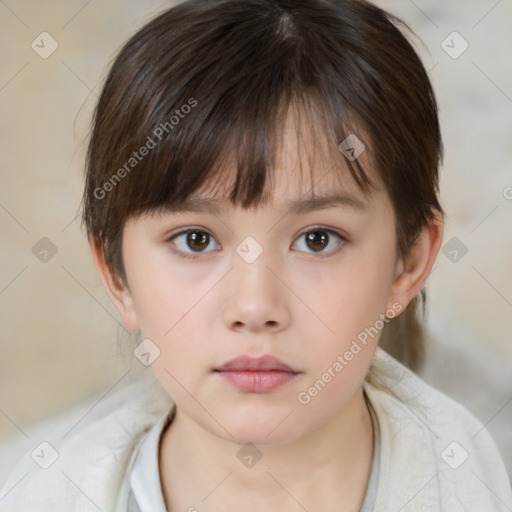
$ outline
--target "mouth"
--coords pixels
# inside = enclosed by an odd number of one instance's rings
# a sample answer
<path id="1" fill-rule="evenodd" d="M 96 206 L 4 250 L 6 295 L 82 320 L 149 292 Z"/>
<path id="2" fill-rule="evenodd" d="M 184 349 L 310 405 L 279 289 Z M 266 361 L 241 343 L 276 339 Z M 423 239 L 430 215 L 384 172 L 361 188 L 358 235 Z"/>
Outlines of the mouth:
<path id="1" fill-rule="evenodd" d="M 265 393 L 277 388 L 292 380 L 302 372 L 284 363 L 278 359 L 272 356 L 264 356 L 257 358 L 246 356 L 242 356 L 231 360 L 220 367 L 213 370 L 229 383 L 241 391 L 253 393 Z"/>

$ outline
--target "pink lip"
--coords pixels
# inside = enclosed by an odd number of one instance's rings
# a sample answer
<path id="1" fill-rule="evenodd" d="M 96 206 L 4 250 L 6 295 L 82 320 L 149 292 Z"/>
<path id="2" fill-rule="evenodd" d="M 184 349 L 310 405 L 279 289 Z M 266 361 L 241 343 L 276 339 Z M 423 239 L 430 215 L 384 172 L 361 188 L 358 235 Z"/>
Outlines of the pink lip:
<path id="1" fill-rule="evenodd" d="M 256 358 L 244 355 L 234 358 L 223 365 L 215 369 L 215 371 L 265 371 L 278 370 L 288 372 L 293 372 L 297 373 L 298 371 L 274 357 L 269 355 L 261 356 Z"/>
<path id="2" fill-rule="evenodd" d="M 253 358 L 246 356 L 242 356 L 234 359 L 214 370 L 236 387 L 243 391 L 257 393 L 264 393 L 272 390 L 290 381 L 300 372 L 272 356 L 264 356 L 257 358 Z"/>

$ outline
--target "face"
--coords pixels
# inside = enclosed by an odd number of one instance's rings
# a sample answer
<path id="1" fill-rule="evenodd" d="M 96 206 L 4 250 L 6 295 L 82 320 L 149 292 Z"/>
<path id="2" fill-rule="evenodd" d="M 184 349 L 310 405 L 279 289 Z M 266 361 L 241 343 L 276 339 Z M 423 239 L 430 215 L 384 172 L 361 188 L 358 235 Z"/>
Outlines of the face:
<path id="1" fill-rule="evenodd" d="M 157 346 L 161 353 L 152 364 L 154 372 L 183 415 L 215 435 L 238 443 L 277 444 L 292 442 L 321 427 L 343 411 L 360 388 L 371 361 L 383 324 L 406 306 L 398 305 L 392 291 L 397 269 L 394 218 L 391 203 L 381 186 L 367 200 L 345 171 L 342 177 L 319 166 L 314 177 L 316 197 L 336 194 L 350 200 L 306 207 L 310 190 L 296 177 L 298 145 L 291 131 L 286 133 L 276 173 L 272 201 L 257 209 L 245 210 L 224 202 L 210 203 L 216 211 L 184 211 L 139 216 L 128 221 L 123 232 L 123 255 L 127 279 L 125 322 Z M 269 354 L 289 367 L 283 370 L 256 371 L 215 371 L 238 356 L 257 358 Z M 212 197 L 202 192 L 193 197 Z"/>

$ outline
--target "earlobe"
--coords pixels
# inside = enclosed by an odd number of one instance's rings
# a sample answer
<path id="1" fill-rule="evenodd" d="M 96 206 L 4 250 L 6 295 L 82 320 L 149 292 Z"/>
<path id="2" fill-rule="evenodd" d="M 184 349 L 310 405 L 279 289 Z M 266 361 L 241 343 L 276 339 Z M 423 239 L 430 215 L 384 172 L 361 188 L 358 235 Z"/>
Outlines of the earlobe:
<path id="1" fill-rule="evenodd" d="M 121 278 L 113 273 L 106 262 L 103 249 L 99 243 L 94 240 L 89 240 L 95 266 L 101 280 L 106 293 L 120 314 L 124 323 L 129 329 L 134 330 L 140 329 L 134 305 L 132 294 L 127 285 L 123 282 Z"/>
<path id="2" fill-rule="evenodd" d="M 442 214 L 435 210 L 435 216 L 428 226 L 423 229 L 411 249 L 409 258 L 405 261 L 400 261 L 397 266 L 397 269 L 391 291 L 390 298 L 390 303 L 399 302 L 402 306 L 404 310 L 411 301 L 422 289 L 431 271 L 440 248 L 442 240 L 444 223 Z"/>

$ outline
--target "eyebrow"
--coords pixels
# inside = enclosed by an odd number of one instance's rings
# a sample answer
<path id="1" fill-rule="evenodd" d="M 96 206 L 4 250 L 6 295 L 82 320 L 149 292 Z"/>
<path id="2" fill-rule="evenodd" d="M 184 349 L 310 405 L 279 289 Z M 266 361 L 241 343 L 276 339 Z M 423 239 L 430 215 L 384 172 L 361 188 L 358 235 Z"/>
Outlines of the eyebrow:
<path id="1" fill-rule="evenodd" d="M 284 203 L 284 207 L 287 212 L 294 214 L 304 214 L 313 211 L 336 207 L 351 209 L 355 211 L 364 212 L 366 209 L 366 205 L 363 201 L 356 197 L 346 193 L 336 193 L 320 196 L 312 196 L 290 200 Z M 198 212 L 210 213 L 214 214 L 219 213 L 227 207 L 228 203 L 220 199 L 214 198 L 199 198 L 195 197 L 186 199 L 180 205 L 165 207 L 166 211 L 175 213 Z"/>

